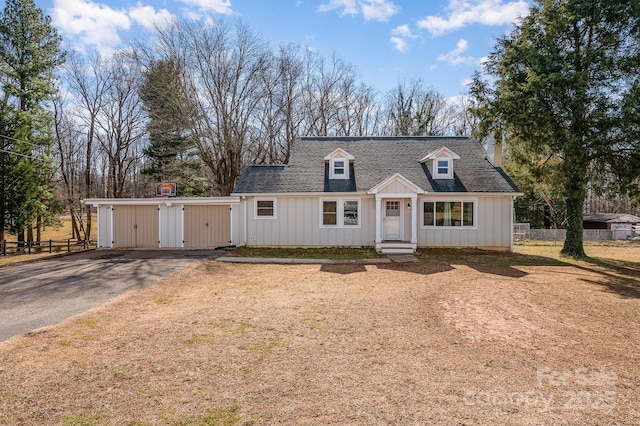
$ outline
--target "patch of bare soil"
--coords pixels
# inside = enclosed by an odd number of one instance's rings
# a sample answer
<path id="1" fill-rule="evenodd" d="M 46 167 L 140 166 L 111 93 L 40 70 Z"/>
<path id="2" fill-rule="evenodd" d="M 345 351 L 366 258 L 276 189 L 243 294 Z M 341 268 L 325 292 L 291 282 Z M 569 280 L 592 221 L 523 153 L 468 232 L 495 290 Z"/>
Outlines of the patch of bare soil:
<path id="1" fill-rule="evenodd" d="M 181 273 L 65 323 L 0 343 L 0 424 L 434 424 L 455 425 L 496 424 L 640 424 L 639 392 L 640 376 L 640 271 L 636 268 L 611 269 L 600 265 L 573 265 L 561 262 L 523 262 L 521 257 L 486 256 L 479 262 L 468 262 L 462 257 L 447 260 L 422 257 L 420 263 L 376 265 L 242 265 L 205 261 Z"/>

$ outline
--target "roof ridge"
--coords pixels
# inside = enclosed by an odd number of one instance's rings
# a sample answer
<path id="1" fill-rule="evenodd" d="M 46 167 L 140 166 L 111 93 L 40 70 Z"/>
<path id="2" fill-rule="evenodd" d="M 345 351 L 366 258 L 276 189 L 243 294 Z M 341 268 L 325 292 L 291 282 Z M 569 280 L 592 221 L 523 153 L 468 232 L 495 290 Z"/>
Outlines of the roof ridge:
<path id="1" fill-rule="evenodd" d="M 473 140 L 473 138 L 469 136 L 337 136 L 303 136 L 298 139 L 302 141 L 319 140 L 346 141 L 347 142 L 352 141 L 375 140 Z"/>

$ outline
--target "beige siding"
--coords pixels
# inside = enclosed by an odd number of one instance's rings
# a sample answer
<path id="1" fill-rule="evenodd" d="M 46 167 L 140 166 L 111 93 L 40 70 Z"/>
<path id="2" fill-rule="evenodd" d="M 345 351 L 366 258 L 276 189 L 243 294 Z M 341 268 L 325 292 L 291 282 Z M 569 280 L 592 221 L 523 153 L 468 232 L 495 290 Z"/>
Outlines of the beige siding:
<path id="1" fill-rule="evenodd" d="M 136 248 L 136 206 L 119 205 L 113 208 L 113 248 Z"/>
<path id="2" fill-rule="evenodd" d="M 136 247 L 141 248 L 155 248 L 159 247 L 159 223 L 158 206 L 135 206 L 136 212 Z"/>
<path id="3" fill-rule="evenodd" d="M 247 245 L 260 246 L 368 246 L 374 245 L 375 233 L 375 203 L 373 198 L 349 197 L 333 197 L 329 195 L 320 197 L 294 196 L 289 197 L 285 196 L 276 197 L 276 219 L 256 219 L 254 215 L 254 197 L 247 197 Z M 325 199 L 360 199 L 360 227 L 322 228 L 320 222 L 320 198 Z"/>
<path id="4" fill-rule="evenodd" d="M 510 248 L 511 240 L 511 199 L 507 197 L 495 196 L 497 197 L 477 197 L 477 213 L 476 218 L 477 226 L 473 229 L 440 229 L 434 228 L 426 229 L 422 227 L 422 214 L 418 215 L 420 224 L 418 231 L 418 246 L 425 247 L 474 247 L 504 249 Z M 422 201 L 418 205 L 422 212 Z M 456 197 L 455 200 L 464 200 L 464 198 Z M 420 201 L 430 199 L 423 197 Z"/>
<path id="5" fill-rule="evenodd" d="M 159 232 L 158 206 L 136 206 L 120 205 L 113 208 L 113 247 L 118 248 L 158 248 Z"/>
<path id="6" fill-rule="evenodd" d="M 231 243 L 231 213 L 229 205 L 219 205 L 215 206 L 199 205 L 184 205 L 184 247 L 192 248 L 201 247 L 215 247 L 226 246 Z"/>

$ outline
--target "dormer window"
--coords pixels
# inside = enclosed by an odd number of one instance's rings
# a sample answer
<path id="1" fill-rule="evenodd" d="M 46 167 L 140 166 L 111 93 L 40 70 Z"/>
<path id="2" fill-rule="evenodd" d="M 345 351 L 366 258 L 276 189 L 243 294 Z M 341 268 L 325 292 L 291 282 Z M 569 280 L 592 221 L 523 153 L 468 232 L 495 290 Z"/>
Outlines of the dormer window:
<path id="1" fill-rule="evenodd" d="M 329 179 L 349 179 L 349 162 L 354 160 L 353 156 L 344 150 L 340 148 L 338 148 L 324 158 L 324 160 L 329 162 Z"/>
<path id="2" fill-rule="evenodd" d="M 333 168 L 332 166 L 333 171 L 332 173 L 334 178 L 340 178 L 344 176 L 345 176 L 345 161 L 343 160 L 334 159 L 333 162 Z"/>
<path id="3" fill-rule="evenodd" d="M 428 154 L 419 161 L 423 163 L 426 163 L 433 178 L 436 179 L 454 179 L 453 160 L 459 160 L 461 157 L 446 147 L 441 147 L 441 148 Z"/>
<path id="4" fill-rule="evenodd" d="M 439 158 L 434 161 L 434 170 L 433 177 L 436 179 L 453 179 L 453 173 L 449 173 L 452 171 L 451 164 L 451 158 Z"/>

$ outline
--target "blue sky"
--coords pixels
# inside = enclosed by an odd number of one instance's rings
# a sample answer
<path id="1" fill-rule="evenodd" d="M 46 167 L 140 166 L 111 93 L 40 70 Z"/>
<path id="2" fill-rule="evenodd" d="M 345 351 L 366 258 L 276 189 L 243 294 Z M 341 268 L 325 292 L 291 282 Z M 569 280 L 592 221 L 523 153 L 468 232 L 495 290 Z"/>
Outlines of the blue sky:
<path id="1" fill-rule="evenodd" d="M 165 22 L 175 19 L 202 19 L 206 17 L 229 19 L 242 18 L 274 48 L 282 44 L 296 43 L 326 56 L 334 54 L 357 67 L 364 82 L 383 92 L 396 86 L 400 80 L 419 77 L 429 86 L 449 97 L 466 93 L 465 84 L 495 45 L 495 38 L 509 31 L 518 17 L 526 14 L 531 0 L 174 0 L 118 0 L 102 1 L 76 0 L 35 0 L 36 5 L 49 15 L 68 46 L 83 51 L 96 50 L 107 55 L 115 49 L 126 47 L 129 38 L 142 35 L 154 22 Z"/>

